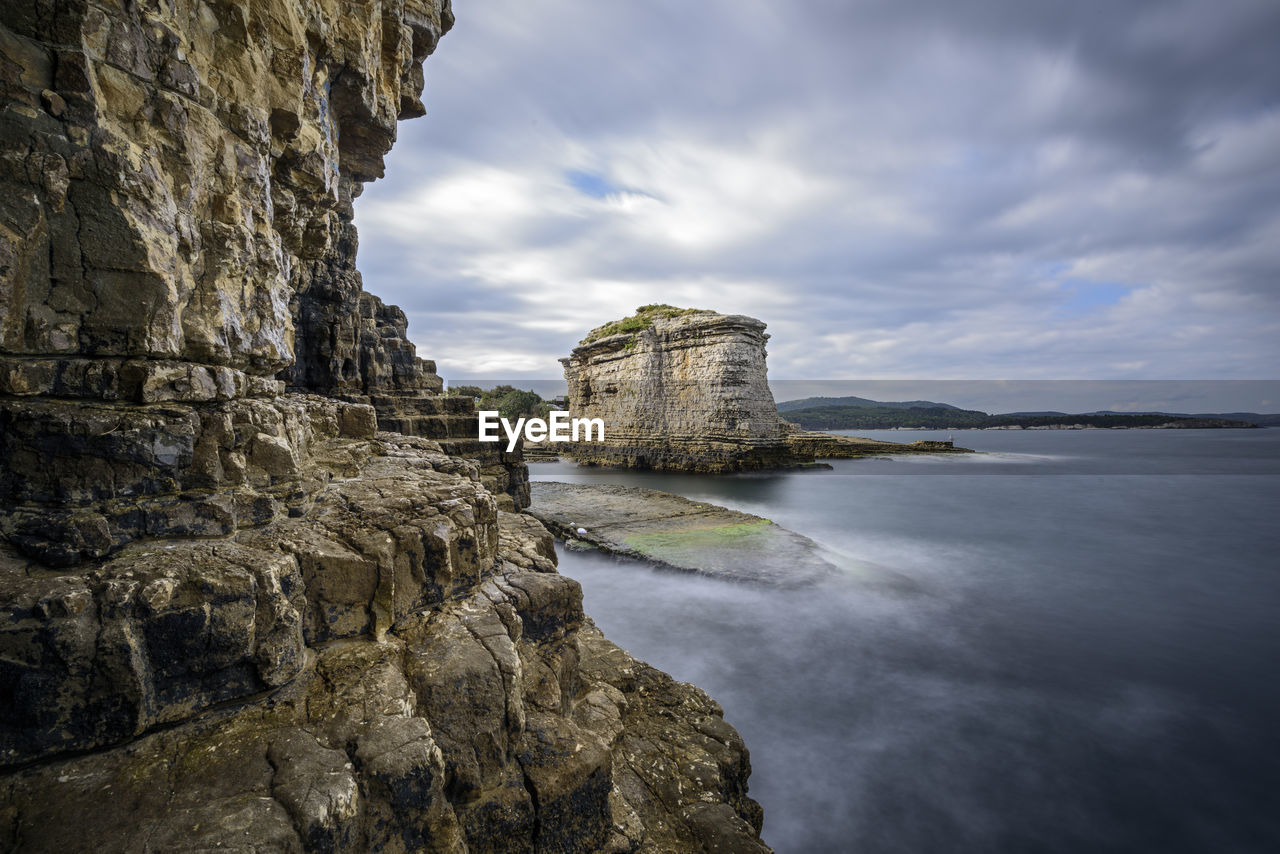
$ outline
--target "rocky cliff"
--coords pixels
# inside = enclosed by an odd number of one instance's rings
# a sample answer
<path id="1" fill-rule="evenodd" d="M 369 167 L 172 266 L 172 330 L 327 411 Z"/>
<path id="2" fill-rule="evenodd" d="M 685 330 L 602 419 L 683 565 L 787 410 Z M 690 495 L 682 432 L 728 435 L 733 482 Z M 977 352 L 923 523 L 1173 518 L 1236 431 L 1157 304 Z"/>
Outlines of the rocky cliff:
<path id="1" fill-rule="evenodd" d="M 422 62 L 453 22 L 447 0 L 265 0 L 248 4 L 215 0 L 20 0 L 0 6 L 0 794 L 0 849 L 19 851 L 597 851 L 759 851 L 760 808 L 746 796 L 747 751 L 714 702 L 610 645 L 582 613 L 579 585 L 557 574 L 551 536 L 520 509 L 529 493 L 522 463 L 478 446 L 470 401 L 439 396 L 440 380 L 407 340 L 404 315 L 361 289 L 351 208 L 363 182 L 379 176 L 399 119 L 422 114 Z"/>
<path id="2" fill-rule="evenodd" d="M 662 469 L 716 472 L 794 465 L 803 461 L 787 445 L 784 426 L 767 383 L 764 323 L 754 318 L 661 306 L 644 306 L 634 316 L 593 329 L 563 362 L 573 417 L 599 418 L 605 423 L 605 442 L 575 442 L 570 452 L 579 463 Z"/>

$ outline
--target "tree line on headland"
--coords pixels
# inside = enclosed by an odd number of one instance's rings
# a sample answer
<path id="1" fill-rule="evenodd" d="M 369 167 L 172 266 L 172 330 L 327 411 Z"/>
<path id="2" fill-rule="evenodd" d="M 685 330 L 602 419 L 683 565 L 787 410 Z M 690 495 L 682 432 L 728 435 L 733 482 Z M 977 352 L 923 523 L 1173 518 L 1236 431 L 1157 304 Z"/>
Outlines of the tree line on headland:
<path id="1" fill-rule="evenodd" d="M 812 430 L 855 429 L 905 429 L 1082 428 L 1122 429 L 1127 428 L 1175 428 L 1190 429 L 1259 427 L 1257 422 L 1210 416 L 1173 415 L 1165 413 L 1089 413 L 1085 414 L 1047 413 L 1025 413 L 991 414 L 975 410 L 960 409 L 943 404 L 916 406 L 888 405 L 878 403 L 792 406 L 810 401 L 793 401 L 780 404 L 779 411 L 787 421 Z"/>

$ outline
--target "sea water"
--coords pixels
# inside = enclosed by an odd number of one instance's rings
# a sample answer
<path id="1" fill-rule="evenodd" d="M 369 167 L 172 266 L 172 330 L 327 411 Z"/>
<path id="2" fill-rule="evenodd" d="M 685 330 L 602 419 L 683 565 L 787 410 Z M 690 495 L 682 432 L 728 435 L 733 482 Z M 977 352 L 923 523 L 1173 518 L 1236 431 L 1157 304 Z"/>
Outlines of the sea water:
<path id="1" fill-rule="evenodd" d="M 583 469 L 565 463 L 531 465 L 534 479 L 640 484 L 762 515 L 813 538 L 844 559 L 843 576 L 814 588 L 779 590 L 657 570 L 639 563 L 560 549 L 561 571 L 583 583 L 586 609 L 611 639 L 675 677 L 701 686 L 720 702 L 752 752 L 751 794 L 765 806 L 764 838 L 780 852 L 1280 852 L 1280 429 L 1197 431 L 968 431 L 954 433 L 956 443 L 986 454 L 835 461 L 831 470 L 712 477 Z M 858 433 L 907 442 L 947 433 Z"/>

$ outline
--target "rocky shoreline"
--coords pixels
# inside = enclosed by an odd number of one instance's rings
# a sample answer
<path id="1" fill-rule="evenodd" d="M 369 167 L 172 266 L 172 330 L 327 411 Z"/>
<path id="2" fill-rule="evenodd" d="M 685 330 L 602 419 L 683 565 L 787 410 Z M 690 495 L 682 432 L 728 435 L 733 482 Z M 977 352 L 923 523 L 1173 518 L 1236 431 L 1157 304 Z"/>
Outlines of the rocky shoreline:
<path id="1" fill-rule="evenodd" d="M 758 839 L 761 809 L 745 795 L 749 754 L 714 702 L 694 686 L 675 682 L 607 641 L 582 612 L 578 583 L 557 574 L 551 535 L 531 517 L 497 510 L 474 468 L 423 440 L 382 433 L 357 479 L 336 481 L 305 515 L 224 541 L 179 540 L 129 547 L 108 564 L 73 574 L 45 573 L 6 550 L 2 556 L 8 645 L 20 636 L 44 649 L 44 690 L 13 697 L 25 717 L 5 720 L 0 843 L 8 850 L 81 850 L 86 837 L 101 851 L 271 850 L 506 851 L 768 851 Z M 105 717 L 103 704 L 129 701 L 142 704 L 126 714 Z"/>
<path id="2" fill-rule="evenodd" d="M 817 459 L 853 459 L 874 456 L 909 454 L 966 454 L 975 452 L 965 448 L 957 448 L 950 440 L 921 440 L 908 443 L 899 443 L 854 436 L 846 436 L 816 431 L 797 430 L 789 433 L 786 438 L 789 446 L 798 454 L 812 456 Z"/>
<path id="3" fill-rule="evenodd" d="M 56 1 L 0 5 L 0 679 L 0 851 L 471 852 L 763 852 L 761 807 L 747 796 L 748 752 L 713 700 L 609 644 L 583 613 L 579 584 L 557 573 L 552 535 L 528 514 L 528 470 L 519 455 L 480 444 L 472 399 L 444 395 L 433 363 L 417 356 L 403 312 L 366 292 L 355 264 L 354 204 L 366 182 L 380 177 L 400 119 L 422 116 L 423 62 L 454 22 L 448 0 L 78 3 Z"/>

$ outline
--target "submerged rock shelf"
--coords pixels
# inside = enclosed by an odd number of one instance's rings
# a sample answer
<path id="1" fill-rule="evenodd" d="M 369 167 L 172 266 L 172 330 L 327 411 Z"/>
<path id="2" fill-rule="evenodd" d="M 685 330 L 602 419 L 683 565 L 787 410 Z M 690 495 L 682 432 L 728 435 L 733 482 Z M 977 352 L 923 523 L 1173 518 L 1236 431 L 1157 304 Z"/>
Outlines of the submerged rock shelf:
<path id="1" fill-rule="evenodd" d="M 787 587 L 804 586 L 833 576 L 842 570 L 825 557 L 819 543 L 761 517 L 651 489 L 607 484 L 574 484 L 555 482 L 532 483 L 533 502 L 528 512 L 574 547 L 590 546 L 617 555 L 645 560 L 673 569 L 701 573 L 728 580 Z"/>

